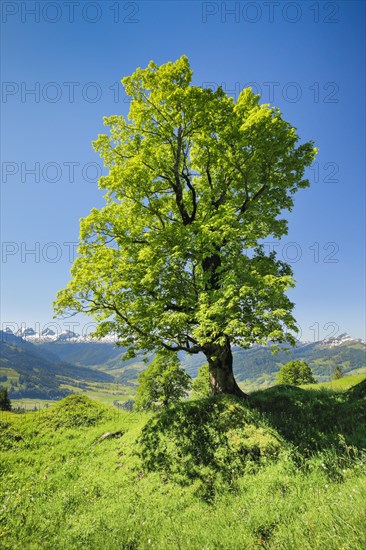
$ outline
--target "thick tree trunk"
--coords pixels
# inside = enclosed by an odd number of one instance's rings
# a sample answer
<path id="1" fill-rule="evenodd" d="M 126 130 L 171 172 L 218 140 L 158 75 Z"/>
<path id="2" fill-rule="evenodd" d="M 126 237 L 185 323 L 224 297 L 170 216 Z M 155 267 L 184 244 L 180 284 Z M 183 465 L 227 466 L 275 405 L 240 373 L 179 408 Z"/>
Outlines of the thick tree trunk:
<path id="1" fill-rule="evenodd" d="M 233 359 L 229 340 L 227 338 L 226 345 L 220 346 L 214 344 L 206 346 L 205 353 L 208 361 L 209 369 L 211 390 L 213 394 L 223 393 L 228 394 L 235 395 L 240 397 L 247 398 L 247 396 L 240 388 L 236 382 L 233 373 Z"/>

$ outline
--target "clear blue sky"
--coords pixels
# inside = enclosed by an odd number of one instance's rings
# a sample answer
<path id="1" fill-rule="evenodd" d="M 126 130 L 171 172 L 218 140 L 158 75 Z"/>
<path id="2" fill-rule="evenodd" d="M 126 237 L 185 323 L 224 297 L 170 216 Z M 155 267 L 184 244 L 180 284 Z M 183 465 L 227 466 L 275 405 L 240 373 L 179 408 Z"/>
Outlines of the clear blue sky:
<path id="1" fill-rule="evenodd" d="M 102 130 L 103 115 L 128 114 L 128 104 L 118 81 L 139 66 L 144 67 L 152 59 L 160 64 L 187 54 L 194 69 L 194 84 L 219 83 L 232 93 L 249 84 L 262 93 L 263 102 L 272 102 L 281 109 L 286 119 L 296 126 L 303 141 L 313 139 L 320 150 L 314 169 L 310 170 L 311 188 L 299 192 L 290 220 L 289 234 L 276 249 L 293 264 L 297 286 L 291 293 L 303 339 L 324 338 L 332 332 L 347 332 L 356 337 L 365 338 L 364 252 L 365 176 L 365 5 L 362 1 L 332 2 L 158 2 L 60 2 L 2 2 L 2 208 L 1 321 L 43 325 L 52 320 L 52 303 L 58 289 L 65 285 L 69 277 L 71 244 L 77 240 L 80 218 L 104 202 L 95 182 L 101 161 L 91 148 L 91 142 Z"/>

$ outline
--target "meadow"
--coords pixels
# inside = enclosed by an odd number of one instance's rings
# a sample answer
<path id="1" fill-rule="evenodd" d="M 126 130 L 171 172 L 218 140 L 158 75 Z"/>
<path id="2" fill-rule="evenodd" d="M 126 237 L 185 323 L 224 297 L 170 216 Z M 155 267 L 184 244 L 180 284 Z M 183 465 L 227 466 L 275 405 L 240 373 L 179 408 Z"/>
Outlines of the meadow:
<path id="1" fill-rule="evenodd" d="M 228 397 L 185 400 L 164 410 L 146 413 L 126 412 L 81 395 L 70 396 L 43 410 L 21 414 L 2 412 L 0 419 L 0 465 L 1 487 L 0 522 L 0 547 L 7 549 L 151 549 L 250 549 L 259 548 L 289 550 L 299 549 L 362 550 L 366 547 L 366 478 L 365 381 L 351 387 L 338 382 L 339 389 L 278 386 L 253 392 L 247 402 Z"/>

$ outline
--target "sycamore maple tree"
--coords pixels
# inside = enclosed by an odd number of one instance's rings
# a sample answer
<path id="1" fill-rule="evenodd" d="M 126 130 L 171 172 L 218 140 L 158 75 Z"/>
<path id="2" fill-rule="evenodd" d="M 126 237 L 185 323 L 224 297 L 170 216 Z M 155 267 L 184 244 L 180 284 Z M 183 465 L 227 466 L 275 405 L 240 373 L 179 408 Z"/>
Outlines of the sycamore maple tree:
<path id="1" fill-rule="evenodd" d="M 153 62 L 122 80 L 126 93 L 132 98 L 128 118 L 116 115 L 103 119 L 110 133 L 100 135 L 93 144 L 110 172 L 99 180 L 99 186 L 107 191 L 105 208 L 95 209 L 81 221 L 79 252 L 71 271 L 72 277 L 67 287 L 59 292 L 55 304 L 56 314 L 84 312 L 97 320 L 96 336 L 116 333 L 120 344 L 128 348 L 127 357 L 138 351 L 167 350 L 173 352 L 203 353 L 207 357 L 212 391 L 243 395 L 233 376 L 231 345 L 249 347 L 252 343 L 293 342 L 296 329 L 292 303 L 285 292 L 294 285 L 291 268 L 272 253 L 266 255 L 259 243 L 268 236 L 279 238 L 287 233 L 287 223 L 280 213 L 292 210 L 295 191 L 309 186 L 303 170 L 313 162 L 316 151 L 312 142 L 300 144 L 296 129 L 283 119 L 279 109 L 260 102 L 260 97 L 247 88 L 242 91 L 236 102 L 219 88 L 215 91 L 192 85 L 192 73 L 187 57 L 183 56 L 179 60 L 159 66 Z"/>

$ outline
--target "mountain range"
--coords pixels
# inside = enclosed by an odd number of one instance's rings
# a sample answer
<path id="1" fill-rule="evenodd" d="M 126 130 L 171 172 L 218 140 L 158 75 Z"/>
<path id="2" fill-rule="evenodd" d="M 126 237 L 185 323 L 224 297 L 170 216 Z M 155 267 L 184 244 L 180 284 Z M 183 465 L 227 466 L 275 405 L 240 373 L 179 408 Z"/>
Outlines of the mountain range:
<path id="1" fill-rule="evenodd" d="M 27 340 L 13 334 L 9 331 L 0 331 L 0 384 L 9 387 L 11 398 L 60 399 L 72 393 L 69 386 L 82 388 L 85 382 L 107 383 L 114 382 L 114 377 L 108 373 L 66 362 L 53 352 L 45 349 L 41 346 L 37 346 Z"/>
<path id="2" fill-rule="evenodd" d="M 123 360 L 125 349 L 116 345 L 116 339 L 113 335 L 100 340 L 78 334 L 72 331 L 57 333 L 48 328 L 40 333 L 29 327 L 24 327 L 14 333 L 9 329 L 0 332 L 0 384 L 5 381 L 10 381 L 10 389 L 12 397 L 60 398 L 70 393 L 70 386 L 82 387 L 83 383 L 90 381 L 102 383 L 115 382 L 124 385 L 136 385 L 137 374 L 147 367 L 142 356 L 128 360 Z M 318 381 L 330 381 L 334 368 L 339 364 L 345 373 L 363 373 L 366 365 L 366 349 L 365 342 L 343 333 L 338 336 L 315 342 L 297 342 L 296 347 L 281 346 L 278 353 L 272 354 L 270 346 L 255 345 L 248 349 L 233 347 L 234 369 L 236 379 L 246 387 L 263 387 L 274 384 L 278 372 L 282 365 L 293 359 L 302 359 L 308 363 Z M 196 377 L 199 366 L 205 363 L 205 357 L 201 354 L 192 356 L 181 352 L 180 359 L 185 369 L 192 377 Z"/>

